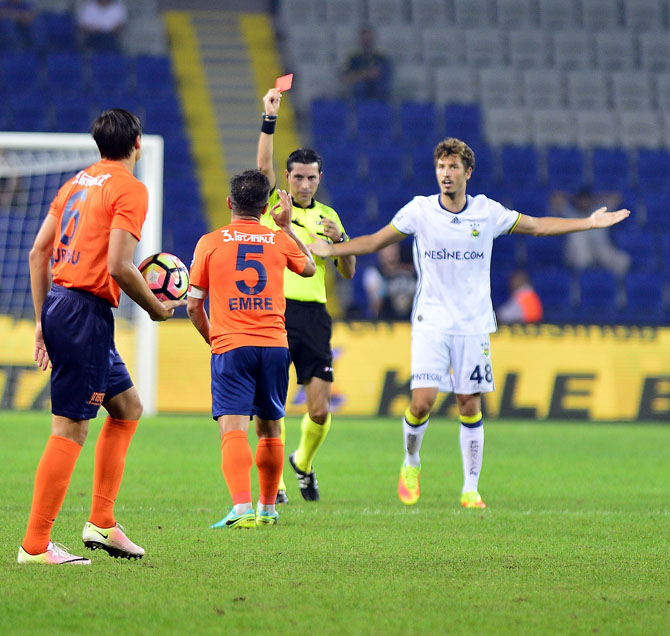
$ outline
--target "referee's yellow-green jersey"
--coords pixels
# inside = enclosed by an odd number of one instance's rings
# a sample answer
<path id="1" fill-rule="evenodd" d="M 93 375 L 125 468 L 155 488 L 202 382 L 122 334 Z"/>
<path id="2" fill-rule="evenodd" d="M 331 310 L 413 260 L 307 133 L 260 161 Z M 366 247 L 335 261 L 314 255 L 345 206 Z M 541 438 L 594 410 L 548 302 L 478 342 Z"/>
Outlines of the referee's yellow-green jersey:
<path id="1" fill-rule="evenodd" d="M 286 298 L 300 301 L 326 303 L 327 299 L 325 282 L 326 266 L 325 258 L 313 255 L 316 266 L 316 272 L 313 277 L 305 278 L 286 269 L 284 282 Z M 346 232 L 336 211 L 314 199 L 311 206 L 307 208 L 293 206 L 292 221 L 293 230 L 303 243 L 307 245 L 313 242 L 310 232 L 323 238 L 323 228 L 320 222 L 323 217 L 332 219 L 337 225 L 341 232 Z M 275 230 L 279 229 L 269 211 L 279 200 L 276 188 L 270 193 L 268 210 L 261 218 L 261 224 Z"/>

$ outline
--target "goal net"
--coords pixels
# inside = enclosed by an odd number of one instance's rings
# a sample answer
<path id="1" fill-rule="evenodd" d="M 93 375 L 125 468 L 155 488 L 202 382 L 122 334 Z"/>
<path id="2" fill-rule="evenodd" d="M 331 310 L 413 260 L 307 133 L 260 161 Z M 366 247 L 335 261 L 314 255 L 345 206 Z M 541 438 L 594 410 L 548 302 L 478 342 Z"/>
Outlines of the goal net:
<path id="1" fill-rule="evenodd" d="M 0 133 L 0 343 L 0 408 L 48 408 L 48 376 L 37 371 L 32 359 L 34 342 L 34 313 L 31 294 L 28 259 L 30 249 L 51 202 L 64 182 L 100 158 L 95 142 L 89 134 L 25 133 Z M 145 414 L 155 413 L 156 408 L 156 379 L 157 337 L 156 326 L 140 308 L 122 293 L 120 305 L 115 311 L 117 345 L 128 365 L 143 402 Z M 148 255 L 160 251 L 163 197 L 163 138 L 155 135 L 144 135 L 142 156 L 136 167 L 136 175 L 149 189 L 149 209 L 136 255 L 137 263 Z"/>

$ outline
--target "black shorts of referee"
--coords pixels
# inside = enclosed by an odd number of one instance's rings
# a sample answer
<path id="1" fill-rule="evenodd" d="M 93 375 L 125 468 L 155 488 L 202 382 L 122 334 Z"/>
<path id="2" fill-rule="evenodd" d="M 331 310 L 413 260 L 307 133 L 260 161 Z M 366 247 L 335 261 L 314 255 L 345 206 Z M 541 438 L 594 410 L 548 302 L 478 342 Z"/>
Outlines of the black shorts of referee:
<path id="1" fill-rule="evenodd" d="M 312 378 L 316 377 L 328 382 L 333 382 L 333 356 L 330 342 L 332 334 L 332 320 L 323 303 L 315 302 L 309 302 L 286 299 L 285 321 L 291 358 L 296 370 L 298 384 L 304 384 Z"/>

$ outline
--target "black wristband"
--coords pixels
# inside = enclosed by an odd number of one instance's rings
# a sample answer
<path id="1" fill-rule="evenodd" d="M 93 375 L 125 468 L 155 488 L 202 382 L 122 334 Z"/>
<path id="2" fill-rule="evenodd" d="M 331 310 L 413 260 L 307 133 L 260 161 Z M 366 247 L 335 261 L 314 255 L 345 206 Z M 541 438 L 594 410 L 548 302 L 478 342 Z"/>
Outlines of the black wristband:
<path id="1" fill-rule="evenodd" d="M 261 132 L 270 135 L 274 134 L 276 126 L 277 115 L 268 115 L 263 112 L 263 119 L 262 123 Z"/>

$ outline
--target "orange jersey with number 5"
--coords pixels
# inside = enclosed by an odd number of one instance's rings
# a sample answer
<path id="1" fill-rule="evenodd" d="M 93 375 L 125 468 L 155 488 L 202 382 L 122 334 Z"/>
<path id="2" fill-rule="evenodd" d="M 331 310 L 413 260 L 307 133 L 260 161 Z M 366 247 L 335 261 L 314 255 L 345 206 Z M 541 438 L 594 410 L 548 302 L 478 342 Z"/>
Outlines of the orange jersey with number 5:
<path id="1" fill-rule="evenodd" d="M 128 169 L 118 161 L 102 160 L 80 172 L 61 187 L 48 212 L 59 221 L 54 242 L 52 272 L 54 282 L 64 287 L 87 291 L 110 302 L 114 306 L 119 306 L 120 288 L 108 272 L 107 262 L 111 229 L 121 229 L 131 233 L 139 242 L 148 207 L 148 193 L 145 185 L 135 178 Z"/>
<path id="2" fill-rule="evenodd" d="M 201 237 L 196 247 L 189 279 L 192 285 L 209 291 L 210 339 L 212 353 L 221 353 L 244 346 L 288 347 L 284 319 L 285 306 L 284 285 L 284 271 L 286 267 L 297 273 L 303 272 L 307 260 L 294 241 L 282 231 L 275 232 L 253 220 L 235 220 L 231 224 Z"/>

